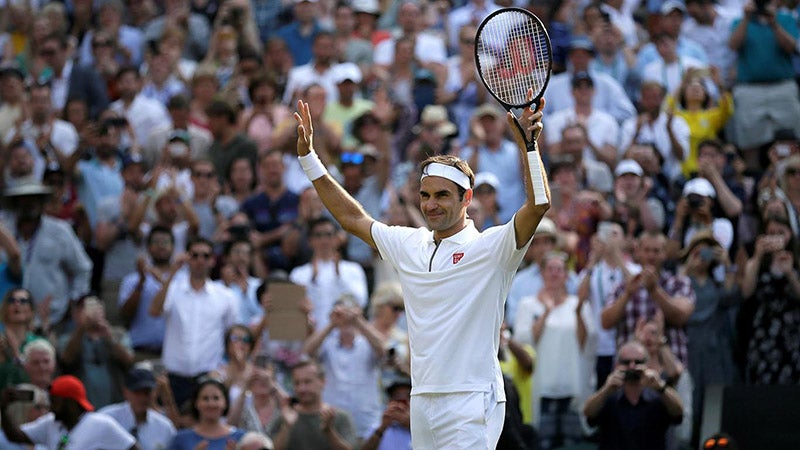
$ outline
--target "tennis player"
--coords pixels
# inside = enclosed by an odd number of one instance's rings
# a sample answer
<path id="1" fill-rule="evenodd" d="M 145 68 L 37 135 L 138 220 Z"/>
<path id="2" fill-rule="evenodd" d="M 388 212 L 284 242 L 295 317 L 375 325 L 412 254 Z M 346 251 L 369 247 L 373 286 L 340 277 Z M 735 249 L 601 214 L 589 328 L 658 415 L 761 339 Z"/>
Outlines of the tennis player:
<path id="1" fill-rule="evenodd" d="M 497 356 L 505 299 L 513 277 L 529 245 L 537 225 L 549 207 L 549 188 L 545 185 L 548 203 L 536 206 L 527 163 L 526 146 L 510 112 L 507 116 L 526 166 L 524 171 L 527 199 L 509 223 L 479 232 L 465 213 L 473 197 L 474 174 L 466 162 L 453 156 L 437 155 L 421 163 L 420 207 L 428 228 L 389 226 L 375 220 L 330 176 L 314 151 L 312 118 L 307 103 L 300 100 L 295 115 L 298 125 L 297 151 L 300 163 L 325 205 L 345 230 L 365 241 L 397 269 L 405 299 L 411 355 L 412 388 L 411 411 L 412 447 L 417 450 L 458 449 L 495 449 L 503 426 L 505 411 L 504 386 Z M 542 107 L 536 112 L 525 109 L 520 123 L 537 139 L 542 129 Z"/>

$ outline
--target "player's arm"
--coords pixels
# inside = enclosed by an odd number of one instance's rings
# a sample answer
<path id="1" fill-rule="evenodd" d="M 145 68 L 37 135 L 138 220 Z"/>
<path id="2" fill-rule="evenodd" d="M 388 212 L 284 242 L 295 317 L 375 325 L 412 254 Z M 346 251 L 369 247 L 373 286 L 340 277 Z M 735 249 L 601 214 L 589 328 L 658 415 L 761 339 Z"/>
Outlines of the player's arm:
<path id="1" fill-rule="evenodd" d="M 302 167 L 311 180 L 324 205 L 328 209 L 344 230 L 360 238 L 372 247 L 377 248 L 370 233 L 371 225 L 375 221 L 351 195 L 335 180 L 330 175 L 319 160 L 313 147 L 313 127 L 311 115 L 308 104 L 300 99 L 297 104 L 298 111 L 293 115 L 298 123 L 297 153 Z"/>
<path id="2" fill-rule="evenodd" d="M 524 138 L 515 123 L 513 113 L 509 112 L 507 118 L 519 149 L 522 161 L 524 182 L 526 189 L 526 200 L 516 213 L 514 223 L 517 248 L 522 248 L 532 237 L 540 221 L 550 206 L 550 192 L 546 172 L 539 156 L 539 160 L 547 199 L 546 204 L 536 205 L 532 182 L 528 163 L 527 148 Z M 545 101 L 542 97 L 540 106 L 536 112 L 528 108 L 524 109 L 520 123 L 533 137 L 532 141 L 536 142 L 542 130 L 542 110 L 545 105 Z"/>

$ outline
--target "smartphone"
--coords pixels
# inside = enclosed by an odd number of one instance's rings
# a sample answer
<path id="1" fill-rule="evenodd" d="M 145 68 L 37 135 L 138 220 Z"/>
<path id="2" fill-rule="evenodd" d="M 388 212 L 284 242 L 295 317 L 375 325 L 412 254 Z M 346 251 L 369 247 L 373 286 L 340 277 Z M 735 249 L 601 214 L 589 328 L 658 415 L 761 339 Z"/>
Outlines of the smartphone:
<path id="1" fill-rule="evenodd" d="M 164 365 L 161 361 L 157 361 L 152 363 L 152 371 L 154 376 L 159 376 L 166 373 L 166 370 Z"/>
<path id="2" fill-rule="evenodd" d="M 27 389 L 11 389 L 8 402 L 32 402 L 34 399 L 34 391 Z"/>
<path id="3" fill-rule="evenodd" d="M 700 250 L 699 255 L 700 259 L 706 262 L 709 262 L 714 260 L 714 252 L 712 248 L 708 247 L 705 247 Z"/>

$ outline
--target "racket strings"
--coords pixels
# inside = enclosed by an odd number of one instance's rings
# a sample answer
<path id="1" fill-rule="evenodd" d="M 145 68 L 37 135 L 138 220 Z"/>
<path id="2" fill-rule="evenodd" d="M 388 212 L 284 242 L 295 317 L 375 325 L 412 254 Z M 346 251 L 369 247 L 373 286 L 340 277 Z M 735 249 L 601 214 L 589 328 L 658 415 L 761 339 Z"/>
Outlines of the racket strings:
<path id="1" fill-rule="evenodd" d="M 539 22 L 520 12 L 508 11 L 494 16 L 484 25 L 478 37 L 477 44 L 478 65 L 482 76 L 490 90 L 502 101 L 513 106 L 525 105 L 529 102 L 528 93 L 529 88 L 533 88 L 535 94 L 540 94 L 547 82 L 550 66 L 550 50 L 546 33 Z"/>

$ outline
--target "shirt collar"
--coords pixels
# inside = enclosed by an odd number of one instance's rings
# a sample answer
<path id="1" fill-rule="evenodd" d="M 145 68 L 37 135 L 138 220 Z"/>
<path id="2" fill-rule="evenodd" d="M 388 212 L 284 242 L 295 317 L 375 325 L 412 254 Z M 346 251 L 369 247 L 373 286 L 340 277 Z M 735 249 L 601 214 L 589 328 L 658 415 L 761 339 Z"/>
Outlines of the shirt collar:
<path id="1" fill-rule="evenodd" d="M 480 233 L 474 226 L 474 222 L 470 219 L 467 219 L 467 224 L 462 230 L 457 233 L 442 240 L 443 242 L 446 241 L 451 242 L 455 244 L 460 245 L 464 244 L 476 238 Z M 433 232 L 431 232 L 430 237 L 430 242 L 435 242 Z"/>

